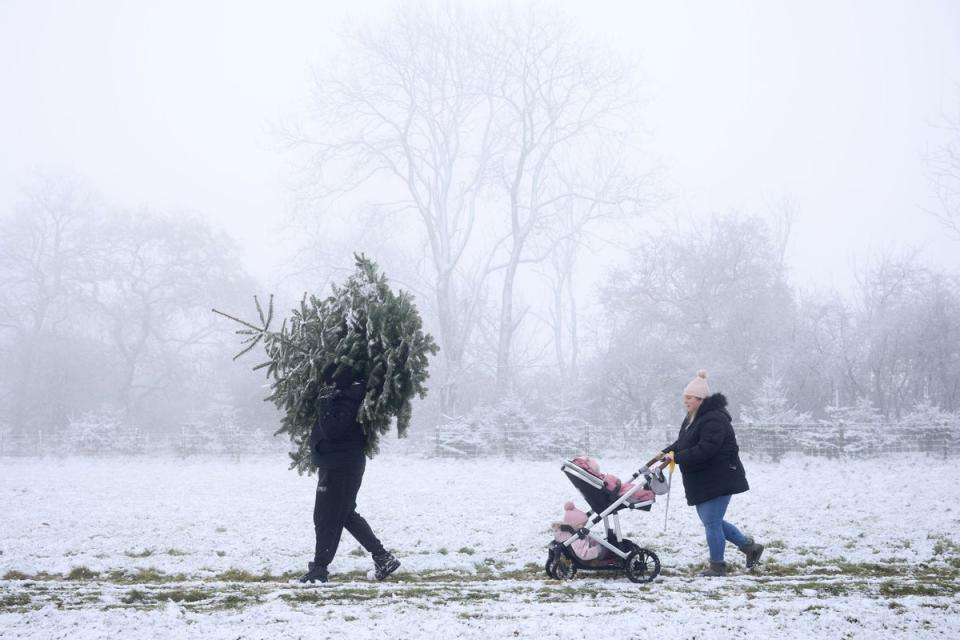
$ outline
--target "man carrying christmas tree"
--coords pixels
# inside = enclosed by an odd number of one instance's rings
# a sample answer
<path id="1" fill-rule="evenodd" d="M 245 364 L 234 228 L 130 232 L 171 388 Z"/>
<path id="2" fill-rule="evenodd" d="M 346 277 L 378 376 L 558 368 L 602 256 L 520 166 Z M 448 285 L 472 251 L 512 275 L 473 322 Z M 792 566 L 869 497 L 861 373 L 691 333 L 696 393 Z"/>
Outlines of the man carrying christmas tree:
<path id="1" fill-rule="evenodd" d="M 310 434 L 311 460 L 317 469 L 318 479 L 313 516 L 316 537 L 315 558 L 308 566 L 309 571 L 300 578 L 302 582 L 326 582 L 328 578 L 328 566 L 334 557 L 344 528 L 373 556 L 376 579 L 381 580 L 400 567 L 400 562 L 386 550 L 365 519 L 356 512 L 356 498 L 365 471 L 367 438 L 358 419 L 359 410 L 367 391 L 367 383 L 351 369 L 342 368 L 338 376 L 334 376 L 335 365 L 328 365 L 323 374 L 324 383 L 331 391 L 320 395 L 318 417 Z"/>
<path id="2" fill-rule="evenodd" d="M 318 482 L 313 515 L 316 535 L 315 556 L 302 582 L 325 582 L 344 527 L 373 555 L 378 580 L 398 569 L 400 562 L 385 549 L 363 517 L 356 513 L 356 497 L 362 482 L 366 461 L 379 451 L 379 438 L 395 424 L 398 437 L 404 437 L 412 419 L 412 397 L 425 397 L 429 356 L 439 350 L 431 336 L 422 331 L 422 322 L 412 298 L 406 291 L 393 292 L 375 262 L 362 255 L 355 255 L 356 270 L 342 286 L 333 285 L 332 295 L 324 299 L 307 295 L 277 332 L 270 329 L 273 313 L 272 297 L 266 313 L 255 296 L 260 326 L 219 311 L 213 311 L 244 326 L 238 333 L 247 336 L 238 358 L 262 343 L 269 359 L 253 368 L 265 368 L 273 380 L 269 400 L 284 412 L 278 433 L 286 433 L 292 442 L 291 467 L 301 473 L 317 470 Z"/>

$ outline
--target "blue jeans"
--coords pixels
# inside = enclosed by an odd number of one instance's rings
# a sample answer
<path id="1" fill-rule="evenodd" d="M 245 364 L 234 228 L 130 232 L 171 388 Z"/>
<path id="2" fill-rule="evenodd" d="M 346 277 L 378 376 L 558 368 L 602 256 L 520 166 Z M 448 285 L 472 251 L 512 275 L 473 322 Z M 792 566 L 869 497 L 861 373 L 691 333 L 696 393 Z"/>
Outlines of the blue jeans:
<path id="1" fill-rule="evenodd" d="M 716 497 L 696 505 L 697 513 L 704 527 L 711 562 L 724 562 L 725 541 L 728 541 L 738 546 L 747 544 L 748 539 L 738 528 L 723 519 L 731 498 L 730 495 Z"/>

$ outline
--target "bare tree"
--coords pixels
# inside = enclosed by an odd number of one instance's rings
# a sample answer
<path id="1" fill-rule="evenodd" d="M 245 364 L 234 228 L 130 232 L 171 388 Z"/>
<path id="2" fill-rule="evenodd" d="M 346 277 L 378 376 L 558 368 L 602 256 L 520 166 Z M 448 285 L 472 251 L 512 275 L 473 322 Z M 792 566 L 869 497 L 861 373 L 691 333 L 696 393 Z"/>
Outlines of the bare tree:
<path id="1" fill-rule="evenodd" d="M 929 157 L 930 176 L 933 184 L 935 194 L 940 205 L 939 209 L 931 212 L 955 238 L 960 239 L 960 114 L 955 118 L 946 122 L 945 128 L 949 135 L 949 139 L 945 145 Z"/>
<path id="2" fill-rule="evenodd" d="M 495 22 L 490 55 L 502 71 L 494 88 L 499 146 L 497 157 L 497 177 L 505 202 L 507 218 L 506 231 L 500 242 L 505 258 L 493 268 L 502 270 L 502 279 L 496 376 L 498 392 L 505 393 L 511 384 L 511 342 L 518 325 L 513 311 L 514 291 L 518 269 L 523 262 L 539 262 L 551 254 L 537 243 L 566 216 L 570 235 L 553 237 L 556 243 L 581 231 L 588 221 L 608 214 L 639 210 L 642 180 L 626 176 L 622 158 L 628 155 L 620 144 L 627 136 L 626 120 L 636 99 L 627 66 L 621 65 L 608 53 L 602 64 L 590 53 L 591 46 L 581 40 L 565 22 L 530 11 L 524 19 L 513 16 Z M 579 216 L 569 225 L 571 211 Z"/>
<path id="3" fill-rule="evenodd" d="M 960 358 L 960 324 L 956 320 L 960 302 L 957 278 L 933 272 L 917 264 L 918 252 L 908 252 L 901 255 L 882 255 L 857 273 L 858 290 L 855 318 L 857 333 L 844 353 L 845 372 L 856 397 L 866 397 L 886 417 L 898 417 L 922 400 L 927 399 L 948 410 L 956 405 L 960 379 L 960 368 L 956 364 Z"/>
<path id="4" fill-rule="evenodd" d="M 25 193 L 23 204 L 6 223 L 0 239 L 0 286 L 7 295 L 6 302 L 0 310 L 0 327 L 36 334 L 68 320 L 70 307 L 65 301 L 75 297 L 89 285 L 96 239 L 95 227 L 100 207 L 97 198 L 73 180 L 44 175 Z"/>
<path id="5" fill-rule="evenodd" d="M 728 216 L 714 218 L 709 224 L 682 234 L 669 229 L 639 241 L 628 267 L 614 274 L 604 292 L 606 315 L 611 328 L 607 355 L 611 365 L 610 377 L 621 380 L 608 388 L 612 392 L 627 385 L 635 387 L 625 399 L 634 402 L 648 417 L 652 417 L 653 398 L 676 397 L 676 381 L 702 365 L 724 382 L 723 390 L 745 402 L 770 370 L 771 362 L 784 356 L 793 329 L 795 311 L 790 288 L 782 276 L 776 239 L 762 219 Z"/>
<path id="6" fill-rule="evenodd" d="M 244 278 L 231 241 L 198 220 L 164 217 L 147 211 L 114 213 L 102 232 L 106 245 L 100 262 L 94 297 L 106 342 L 111 345 L 119 367 L 115 402 L 126 411 L 136 411 L 145 397 L 166 389 L 184 377 L 182 373 L 192 367 L 188 354 L 217 329 L 215 318 L 208 312 L 212 300 L 236 301 Z"/>
<path id="7" fill-rule="evenodd" d="M 362 186 L 374 185 L 385 194 L 378 206 L 389 212 L 414 212 L 419 218 L 427 235 L 433 278 L 432 289 L 446 378 L 441 386 L 442 411 L 456 407 L 456 388 L 479 301 L 476 290 L 467 284 L 478 277 L 464 272 L 465 256 L 477 221 L 479 200 L 488 178 L 494 147 L 494 106 L 491 98 L 494 67 L 477 49 L 484 37 L 477 25 L 458 8 L 448 5 L 435 13 L 421 7 L 399 11 L 388 27 L 375 33 L 361 33 L 353 36 L 348 70 L 317 73 L 312 121 L 289 134 L 294 142 L 313 151 L 308 180 L 310 195 L 328 204 Z"/>
<path id="8" fill-rule="evenodd" d="M 77 331 L 94 277 L 93 268 L 99 240 L 96 232 L 100 207 L 98 199 L 75 180 L 42 175 L 24 194 L 22 203 L 12 216 L 4 221 L 0 235 L 0 333 L 4 334 L 9 358 L 4 360 L 11 366 L 8 390 L 11 422 L 15 429 L 22 429 L 35 424 L 55 426 L 64 421 L 63 397 L 69 393 L 64 381 L 65 361 L 74 355 L 62 341 L 63 336 Z M 59 388 L 55 397 L 50 394 L 54 386 Z"/>
<path id="9" fill-rule="evenodd" d="M 479 322 L 487 280 L 496 273 L 500 288 L 495 345 L 497 389 L 508 392 L 512 376 L 511 342 L 523 316 L 515 311 L 514 290 L 521 264 L 545 261 L 557 243 L 581 233 L 586 223 L 604 216 L 636 211 L 642 180 L 623 169 L 632 152 L 625 143 L 626 117 L 635 102 L 627 68 L 608 56 L 601 62 L 564 22 L 531 11 L 523 16 L 487 11 L 473 14 L 448 4 L 435 11 L 422 6 L 403 9 L 385 29 L 353 36 L 349 70 L 318 73 L 312 122 L 291 133 L 291 140 L 312 152 L 306 191 L 328 208 L 353 196 L 361 186 L 375 186 L 383 196 L 377 204 L 381 213 L 416 213 L 426 234 L 434 302 L 445 372 L 441 390 L 442 411 L 456 411 L 456 388 L 468 359 L 467 348 Z M 553 232 L 573 211 L 577 219 L 560 234 Z"/>

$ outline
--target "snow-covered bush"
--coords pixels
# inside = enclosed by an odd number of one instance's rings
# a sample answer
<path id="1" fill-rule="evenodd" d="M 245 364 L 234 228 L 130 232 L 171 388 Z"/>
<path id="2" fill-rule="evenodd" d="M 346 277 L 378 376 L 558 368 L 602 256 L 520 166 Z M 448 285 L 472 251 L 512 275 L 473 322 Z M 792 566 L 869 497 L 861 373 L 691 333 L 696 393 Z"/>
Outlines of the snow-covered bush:
<path id="1" fill-rule="evenodd" d="M 270 431 L 259 428 L 251 429 L 242 423 L 239 409 L 222 396 L 215 396 L 204 409 L 190 413 L 180 427 L 180 432 L 174 443 L 174 449 L 179 455 L 216 454 L 232 455 L 270 453 L 283 450 L 285 446 L 282 438 L 274 437 Z"/>
<path id="2" fill-rule="evenodd" d="M 898 450 L 907 451 L 919 451 L 944 457 L 960 452 L 960 414 L 953 414 L 945 412 L 930 402 L 929 398 L 925 398 L 897 421 L 899 439 L 897 443 Z"/>
<path id="3" fill-rule="evenodd" d="M 762 379 L 760 387 L 750 404 L 743 408 L 741 415 L 742 426 L 737 431 L 741 446 L 756 451 L 762 451 L 769 458 L 777 460 L 786 452 L 792 450 L 807 450 L 820 451 L 823 445 L 822 432 L 816 429 L 802 429 L 798 425 L 809 425 L 812 421 L 811 415 L 796 410 L 796 405 L 788 400 L 781 377 L 766 376 Z"/>
<path id="4" fill-rule="evenodd" d="M 68 455 L 77 454 L 142 453 L 145 447 L 145 439 L 136 427 L 127 423 L 125 412 L 119 408 L 104 404 L 100 409 L 84 413 L 78 417 L 71 417 L 61 439 L 61 452 Z"/>
<path id="5" fill-rule="evenodd" d="M 447 419 L 437 427 L 434 449 L 435 455 L 455 457 L 492 456 L 538 458 L 549 457 L 553 455 L 573 455 L 589 446 L 590 425 L 569 412 L 563 411 L 551 416 L 535 417 L 518 397 L 508 396 L 495 405 L 479 405 L 464 415 Z"/>
<path id="6" fill-rule="evenodd" d="M 860 397 L 853 406 L 832 406 L 825 409 L 828 416 L 827 422 L 830 426 L 828 443 L 842 456 L 855 456 L 895 450 L 896 434 L 885 428 L 882 417 L 868 397 Z"/>

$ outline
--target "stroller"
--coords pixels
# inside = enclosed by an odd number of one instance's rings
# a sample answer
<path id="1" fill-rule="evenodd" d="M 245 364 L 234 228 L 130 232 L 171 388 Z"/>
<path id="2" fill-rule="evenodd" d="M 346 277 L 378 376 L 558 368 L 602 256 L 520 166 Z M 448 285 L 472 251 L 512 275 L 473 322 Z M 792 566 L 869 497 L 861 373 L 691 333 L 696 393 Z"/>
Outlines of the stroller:
<path id="1" fill-rule="evenodd" d="M 580 527 L 563 524 L 555 525 L 555 540 L 548 545 L 548 556 L 545 566 L 546 574 L 554 579 L 565 580 L 573 578 L 578 570 L 624 571 L 630 580 L 637 583 L 652 582 L 660 573 L 660 560 L 653 551 L 641 547 L 622 536 L 618 512 L 624 509 L 650 510 L 657 496 L 664 494 L 670 489 L 662 471 L 669 463 L 652 459 L 632 475 L 629 482 L 623 483 L 615 476 L 600 472 L 598 463 L 586 456 L 579 456 L 563 462 L 561 468 L 590 505 L 591 511 L 587 512 Z M 600 546 L 599 553 L 582 554 L 586 544 L 592 547 Z M 591 530 L 602 521 L 604 536 Z M 581 555 L 592 558 L 586 561 Z"/>

